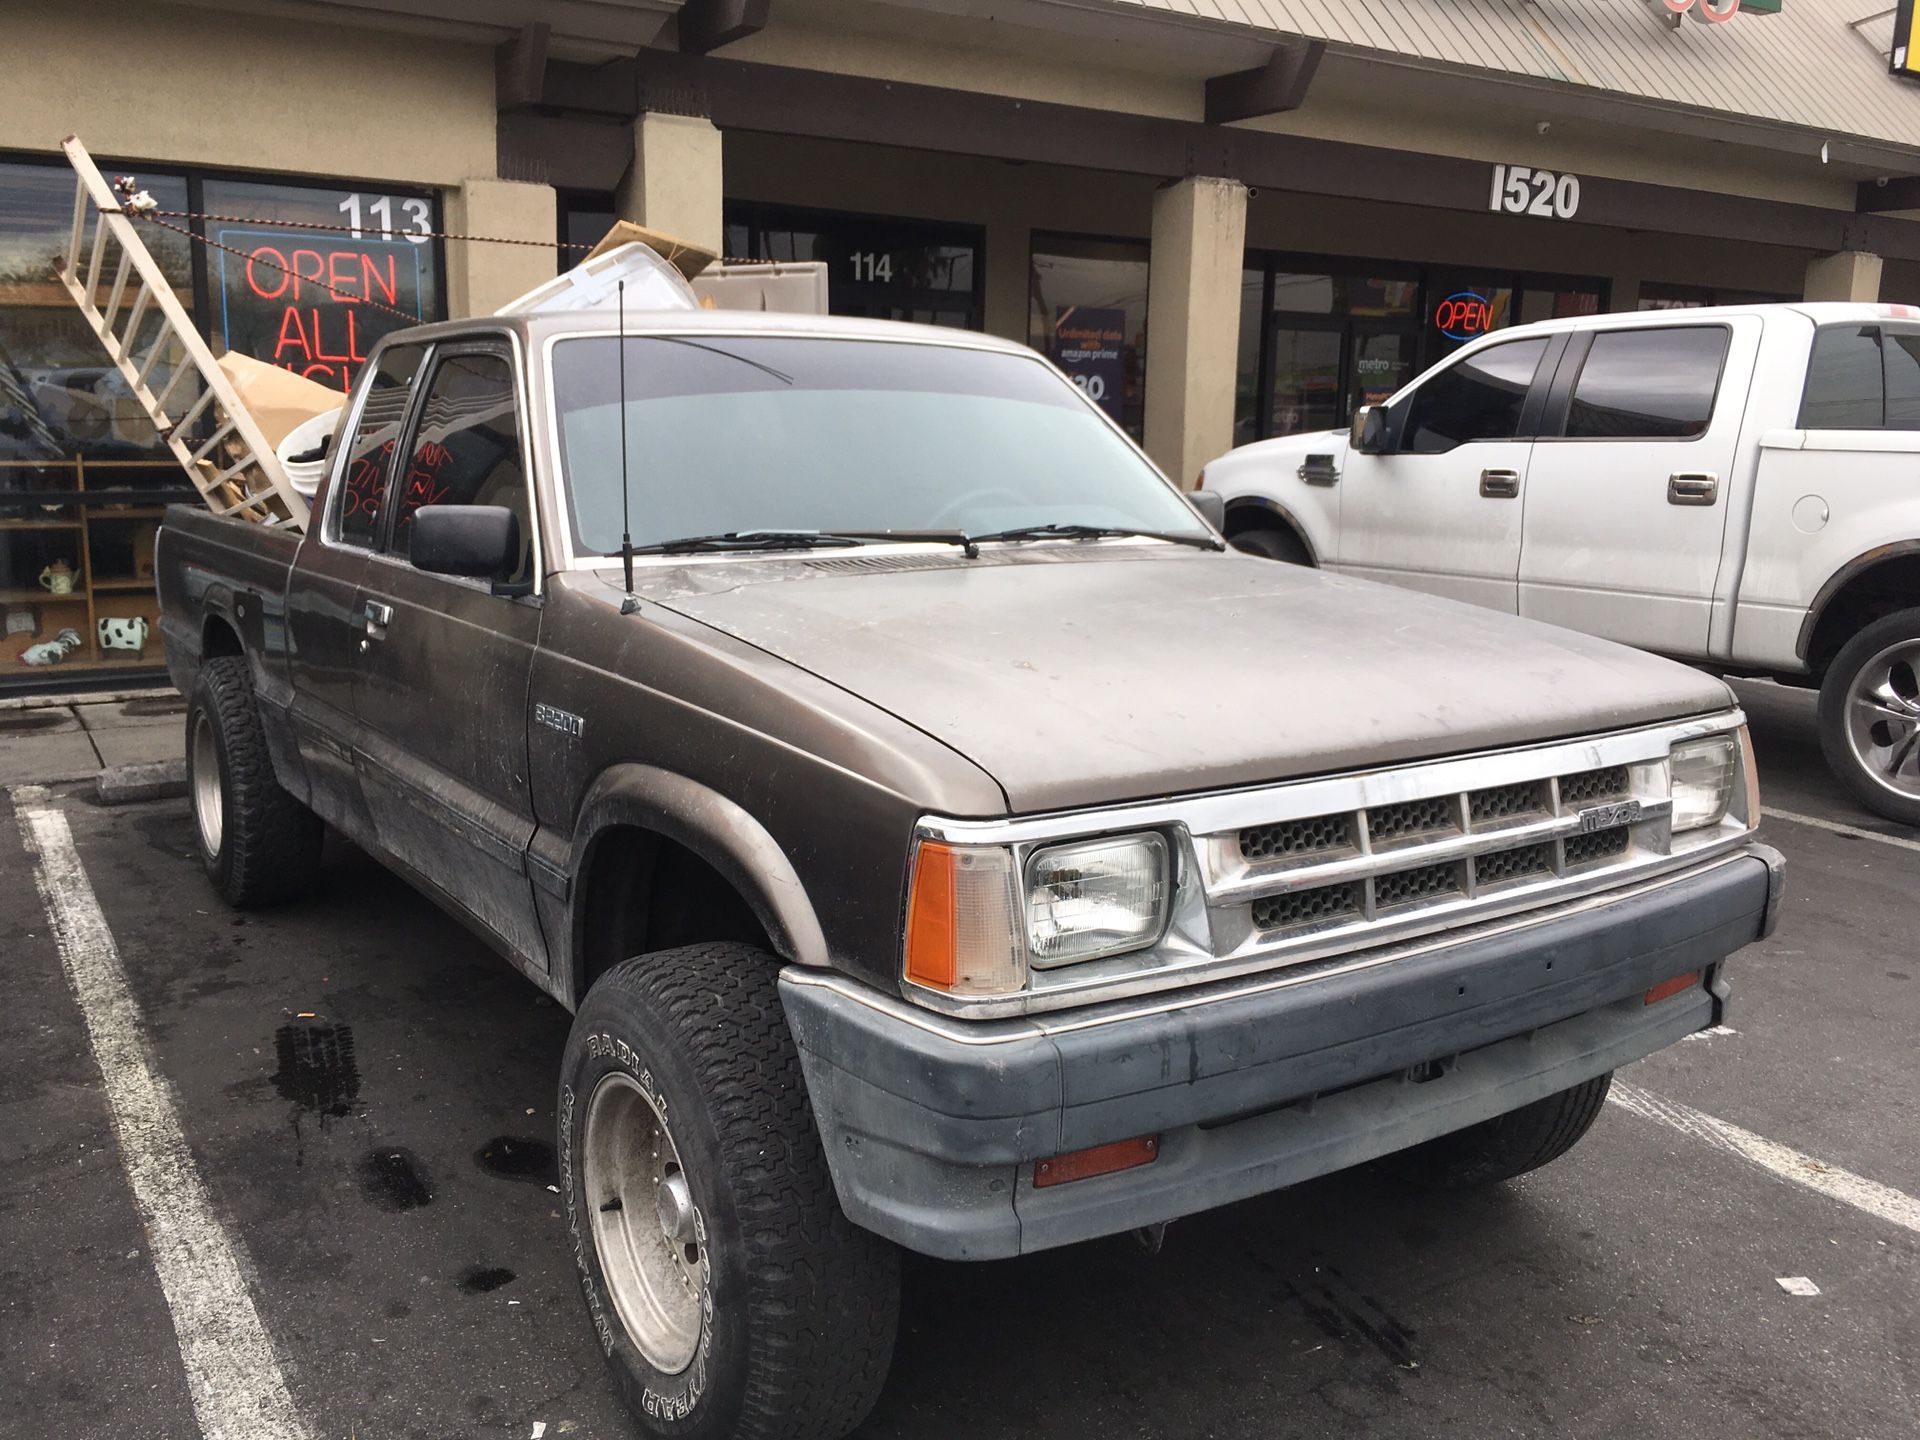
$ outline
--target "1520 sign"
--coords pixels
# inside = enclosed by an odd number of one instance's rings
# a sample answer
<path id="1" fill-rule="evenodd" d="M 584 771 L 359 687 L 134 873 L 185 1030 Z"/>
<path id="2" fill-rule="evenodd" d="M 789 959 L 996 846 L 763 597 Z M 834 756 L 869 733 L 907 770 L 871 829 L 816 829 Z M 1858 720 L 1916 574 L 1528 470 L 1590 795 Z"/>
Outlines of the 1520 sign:
<path id="1" fill-rule="evenodd" d="M 1573 219 L 1580 205 L 1581 187 L 1578 176 L 1525 166 L 1497 164 L 1492 167 L 1489 209 L 1501 213 L 1563 219 Z"/>

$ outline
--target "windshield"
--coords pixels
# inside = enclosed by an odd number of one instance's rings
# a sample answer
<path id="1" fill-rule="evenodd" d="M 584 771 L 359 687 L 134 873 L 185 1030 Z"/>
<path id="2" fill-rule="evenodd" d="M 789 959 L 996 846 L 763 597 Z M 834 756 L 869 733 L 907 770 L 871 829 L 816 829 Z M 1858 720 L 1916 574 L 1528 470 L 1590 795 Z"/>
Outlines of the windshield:
<path id="1" fill-rule="evenodd" d="M 731 532 L 787 530 L 850 532 L 950 530 L 977 533 L 1048 524 L 1202 533 L 1194 515 L 1159 475 L 1061 378 L 1034 358 L 945 346 L 827 338 L 628 337 L 624 362 L 632 535 L 636 546 Z M 557 415 L 576 551 L 584 556 L 618 553 L 622 531 L 619 357 L 614 336 L 561 340 L 552 352 Z"/>

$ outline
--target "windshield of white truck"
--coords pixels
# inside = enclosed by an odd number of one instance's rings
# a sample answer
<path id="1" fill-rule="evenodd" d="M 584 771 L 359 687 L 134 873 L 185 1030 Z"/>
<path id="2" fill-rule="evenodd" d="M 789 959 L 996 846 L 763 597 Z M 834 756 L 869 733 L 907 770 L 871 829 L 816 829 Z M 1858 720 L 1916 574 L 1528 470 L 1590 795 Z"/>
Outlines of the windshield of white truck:
<path id="1" fill-rule="evenodd" d="M 976 535 L 1035 527 L 1203 534 L 1193 514 L 1148 464 L 1063 379 L 1039 362 L 1019 355 L 933 345 L 790 337 L 628 337 L 624 385 L 632 537 L 636 547 L 669 546 L 685 538 L 809 531 L 872 538 L 892 531 Z M 554 394 L 576 553 L 599 557 L 619 552 L 622 534 L 620 368 L 614 336 L 562 340 L 553 350 Z"/>

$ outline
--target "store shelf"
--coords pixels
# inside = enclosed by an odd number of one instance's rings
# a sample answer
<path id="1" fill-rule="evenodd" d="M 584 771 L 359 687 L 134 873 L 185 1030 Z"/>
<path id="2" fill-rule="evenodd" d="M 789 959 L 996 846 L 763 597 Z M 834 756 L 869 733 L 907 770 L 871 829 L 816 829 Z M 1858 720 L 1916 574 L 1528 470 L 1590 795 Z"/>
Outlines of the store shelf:
<path id="1" fill-rule="evenodd" d="M 153 577 L 96 577 L 92 582 L 92 589 L 96 592 L 155 592 L 156 582 Z"/>
<path id="2" fill-rule="evenodd" d="M 84 607 L 87 603 L 87 595 L 79 589 L 64 595 L 56 595 L 44 588 L 37 587 L 0 590 L 0 603 L 20 603 L 42 605 L 75 605 Z"/>
<path id="3" fill-rule="evenodd" d="M 101 507 L 93 509 L 89 512 L 90 522 L 96 524 L 106 521 L 147 520 L 156 520 L 164 518 L 166 506 L 144 506 L 127 508 Z"/>
<path id="4" fill-rule="evenodd" d="M 75 531 L 84 528 L 80 520 L 65 521 L 0 519 L 0 531 Z"/>

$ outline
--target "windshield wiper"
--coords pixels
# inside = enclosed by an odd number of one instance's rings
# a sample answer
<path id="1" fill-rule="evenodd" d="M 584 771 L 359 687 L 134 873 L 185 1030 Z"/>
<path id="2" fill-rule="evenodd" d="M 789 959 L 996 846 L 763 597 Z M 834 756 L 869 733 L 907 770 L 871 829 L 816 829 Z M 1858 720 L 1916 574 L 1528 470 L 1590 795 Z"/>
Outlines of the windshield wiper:
<path id="1" fill-rule="evenodd" d="M 999 531 L 974 534 L 967 537 L 975 546 L 982 543 L 1054 539 L 1086 540 L 1115 537 L 1134 537 L 1160 540 L 1216 551 L 1226 549 L 1225 542 L 1210 534 L 1187 532 L 1173 532 L 1127 527 L 1098 526 L 1068 523 L 1051 523 L 1015 527 Z"/>
<path id="2" fill-rule="evenodd" d="M 692 536 L 632 547 L 634 555 L 667 555 L 696 553 L 851 547 L 868 543 L 858 535 L 814 531 L 761 529 Z"/>

